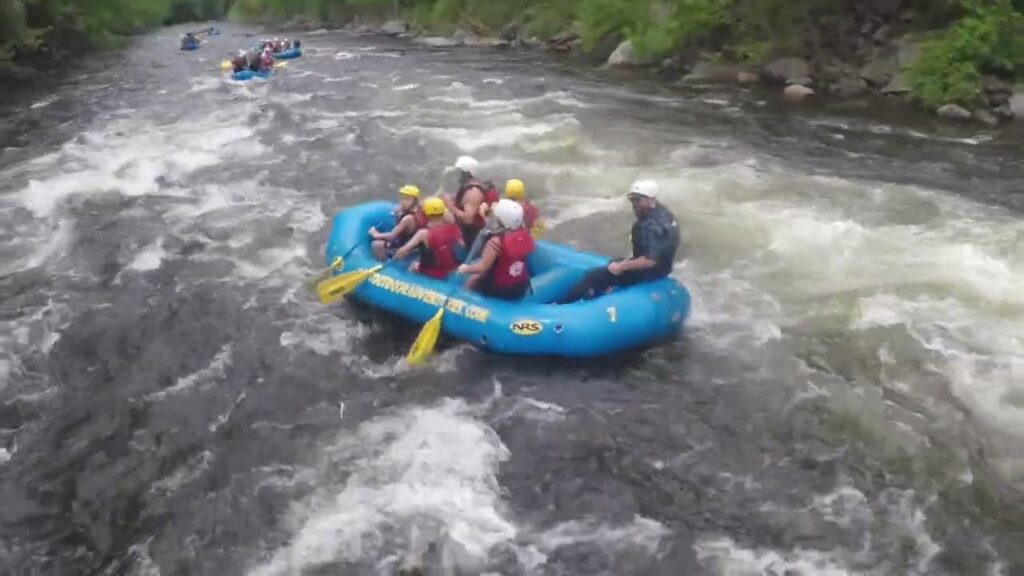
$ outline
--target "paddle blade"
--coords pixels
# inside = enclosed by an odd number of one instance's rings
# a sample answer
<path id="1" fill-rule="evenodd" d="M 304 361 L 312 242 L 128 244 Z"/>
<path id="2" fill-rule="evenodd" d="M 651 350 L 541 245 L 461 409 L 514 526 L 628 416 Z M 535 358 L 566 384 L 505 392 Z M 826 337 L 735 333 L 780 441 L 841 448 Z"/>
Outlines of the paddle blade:
<path id="1" fill-rule="evenodd" d="M 406 358 L 407 362 L 411 365 L 415 365 L 423 363 L 430 355 L 433 351 L 439 337 L 444 309 L 442 306 L 437 312 L 422 328 L 416 340 L 413 344 Z"/>
<path id="2" fill-rule="evenodd" d="M 368 269 L 344 273 L 324 281 L 317 286 L 317 294 L 321 303 L 325 304 L 329 304 L 352 292 L 367 279 L 372 275 L 381 269 L 384 265 L 378 265 Z"/>
<path id="3" fill-rule="evenodd" d="M 313 277 L 307 281 L 306 288 L 311 292 L 315 292 L 318 284 L 327 279 L 330 274 L 337 270 L 341 269 L 344 265 L 343 257 L 337 256 L 329 267 L 319 272 Z"/>
<path id="4" fill-rule="evenodd" d="M 288 62 L 286 61 L 279 61 L 274 64 L 274 68 L 279 68 L 287 66 Z"/>
<path id="5" fill-rule="evenodd" d="M 546 229 L 542 222 L 536 221 L 530 231 L 531 237 L 536 240 L 537 239 L 541 239 L 545 233 Z"/>
<path id="6" fill-rule="evenodd" d="M 222 70 L 226 70 L 232 67 L 231 61 L 227 60 L 222 60 L 220 64 L 220 66 Z"/>

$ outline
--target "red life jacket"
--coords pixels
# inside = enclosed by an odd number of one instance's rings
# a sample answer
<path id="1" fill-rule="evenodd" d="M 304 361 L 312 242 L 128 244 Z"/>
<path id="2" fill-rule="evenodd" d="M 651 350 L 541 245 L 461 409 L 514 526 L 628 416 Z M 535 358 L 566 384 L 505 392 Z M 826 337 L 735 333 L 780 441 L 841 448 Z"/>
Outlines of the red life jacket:
<path id="1" fill-rule="evenodd" d="M 392 241 L 393 245 L 397 246 L 401 246 L 408 242 L 419 229 L 425 227 L 427 223 L 427 217 L 418 205 L 407 211 L 402 210 L 400 206 L 394 212 L 394 224 L 397 228 L 406 215 L 412 215 L 414 219 L 416 226 L 413 230 L 409 231 Z"/>
<path id="2" fill-rule="evenodd" d="M 417 226 L 417 231 L 422 228 L 426 227 L 428 223 L 428 218 L 421 208 L 419 208 L 413 213 Z"/>
<path id="3" fill-rule="evenodd" d="M 465 193 L 472 188 L 479 188 L 483 194 L 483 203 L 488 205 L 497 203 L 500 199 L 500 195 L 497 189 L 493 183 L 472 179 L 460 188 L 455 197 L 455 204 L 460 210 L 464 210 L 463 203 Z M 483 229 L 485 225 L 485 220 L 478 212 L 475 216 L 473 226 L 477 230 Z"/>
<path id="4" fill-rule="evenodd" d="M 530 276 L 526 261 L 527 257 L 534 250 L 534 242 L 528 229 L 523 228 L 503 233 L 498 237 L 500 244 L 500 251 L 496 261 L 488 272 L 491 277 L 492 285 L 497 289 L 505 289 L 523 285 L 529 282 Z"/>
<path id="5" fill-rule="evenodd" d="M 454 224 L 446 224 L 428 228 L 425 250 L 421 245 L 419 272 L 424 275 L 439 279 L 443 279 L 458 267 L 459 263 L 455 255 L 454 248 L 462 236 L 460 228 Z"/>
<path id="6" fill-rule="evenodd" d="M 520 203 L 523 209 L 523 217 L 524 227 L 528 230 L 532 229 L 539 216 L 539 211 L 533 204 L 526 200 L 522 200 Z"/>

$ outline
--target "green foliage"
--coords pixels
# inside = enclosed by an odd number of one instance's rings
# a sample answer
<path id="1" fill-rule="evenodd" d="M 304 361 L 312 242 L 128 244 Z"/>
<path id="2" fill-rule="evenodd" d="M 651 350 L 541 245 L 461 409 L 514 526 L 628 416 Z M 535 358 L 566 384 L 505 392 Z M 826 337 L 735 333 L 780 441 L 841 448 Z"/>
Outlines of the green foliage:
<path id="1" fill-rule="evenodd" d="M 913 96 L 928 107 L 937 107 L 946 103 L 975 104 L 980 98 L 979 86 L 983 74 L 994 74 L 1009 77 L 1024 70 L 1024 14 L 1015 8 L 1011 0 L 963 0 L 959 6 L 966 12 L 942 33 L 934 37 L 923 46 L 921 55 L 910 71 L 910 82 Z"/>
<path id="2" fill-rule="evenodd" d="M 31 55 L 40 52 L 55 54 L 67 49 L 78 49 L 88 46 L 108 46 L 118 44 L 123 37 L 136 31 L 163 23 L 215 18 L 223 15 L 230 0 L 0 0 L 0 58 Z"/>
<path id="3" fill-rule="evenodd" d="M 626 29 L 626 35 L 632 42 L 639 56 L 643 58 L 660 57 L 730 22 L 730 9 L 734 0 L 672 0 L 670 1 L 650 2 L 646 7 L 644 17 Z"/>
<path id="4" fill-rule="evenodd" d="M 586 0 L 581 2 L 578 8 L 579 21 L 582 28 L 581 35 L 584 49 L 591 50 L 602 40 L 610 36 L 621 36 L 631 27 L 635 26 L 646 19 L 646 2 L 623 0 Z"/>
<path id="5" fill-rule="evenodd" d="M 496 34 L 506 23 L 517 22 L 525 34 L 546 38 L 571 28 L 579 32 L 587 51 L 611 39 L 630 38 L 639 58 L 652 60 L 693 44 L 741 62 L 760 62 L 774 54 L 831 54 L 840 58 L 855 56 L 841 51 L 857 45 L 853 37 L 861 35 L 858 8 L 866 7 L 895 21 L 907 6 L 915 11 L 917 29 L 938 29 L 922 47 L 922 54 L 909 73 L 914 97 L 932 107 L 951 101 L 969 105 L 978 99 L 980 78 L 987 73 L 1008 77 L 1024 74 L 1024 0 L 904 0 L 898 5 L 890 1 L 830 0 L 265 0 L 0 0 L 0 61 L 40 52 L 55 53 L 87 43 L 94 45 L 108 45 L 135 31 L 152 25 L 220 18 L 230 9 L 230 18 L 245 21 L 282 21 L 295 17 L 334 19 L 365 13 L 380 18 L 401 14 L 419 26 L 439 32 L 451 32 L 460 27 L 480 33 Z"/>

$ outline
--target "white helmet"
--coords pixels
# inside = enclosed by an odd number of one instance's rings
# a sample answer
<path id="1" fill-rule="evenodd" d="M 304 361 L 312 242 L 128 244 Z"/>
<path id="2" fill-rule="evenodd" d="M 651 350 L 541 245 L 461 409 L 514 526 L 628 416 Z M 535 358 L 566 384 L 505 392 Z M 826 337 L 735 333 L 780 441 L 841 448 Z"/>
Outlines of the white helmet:
<path id="1" fill-rule="evenodd" d="M 508 199 L 500 199 L 493 209 L 494 214 L 502 226 L 507 229 L 517 229 L 523 226 L 523 208 L 518 202 Z"/>
<path id="2" fill-rule="evenodd" d="M 455 168 L 462 171 L 471 173 L 475 171 L 479 163 L 473 158 L 469 156 L 459 156 L 454 165 Z"/>
<path id="3" fill-rule="evenodd" d="M 632 184 L 628 195 L 638 195 L 653 199 L 657 199 L 658 185 L 654 180 L 638 180 Z"/>

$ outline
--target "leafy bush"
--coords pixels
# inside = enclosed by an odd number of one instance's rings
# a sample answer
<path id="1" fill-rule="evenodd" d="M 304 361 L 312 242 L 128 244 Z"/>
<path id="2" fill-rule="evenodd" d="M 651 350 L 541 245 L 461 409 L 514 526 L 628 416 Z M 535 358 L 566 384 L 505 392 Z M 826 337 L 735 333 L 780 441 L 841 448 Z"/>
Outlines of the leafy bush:
<path id="1" fill-rule="evenodd" d="M 936 107 L 947 103 L 974 104 L 980 99 L 979 84 L 984 73 L 1010 76 L 1024 69 L 1024 14 L 1016 10 L 1010 0 L 997 0 L 991 1 L 971 0 L 962 4 L 967 14 L 956 21 L 938 36 L 925 43 L 920 57 L 909 72 L 913 97 L 927 106 Z"/>

